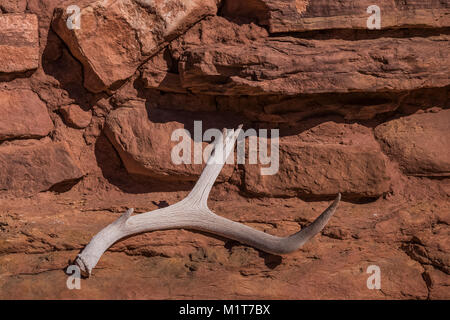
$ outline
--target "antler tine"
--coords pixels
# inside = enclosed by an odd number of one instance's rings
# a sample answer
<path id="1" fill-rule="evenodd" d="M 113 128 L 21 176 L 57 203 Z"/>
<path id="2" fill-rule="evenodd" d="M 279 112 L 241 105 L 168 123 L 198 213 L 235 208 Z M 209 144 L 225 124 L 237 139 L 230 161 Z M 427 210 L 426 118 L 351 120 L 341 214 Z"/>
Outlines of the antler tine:
<path id="1" fill-rule="evenodd" d="M 312 224 L 298 232 L 285 238 L 273 236 L 245 225 L 217 215 L 207 208 L 207 200 L 211 189 L 224 164 L 234 147 L 237 138 L 242 128 L 242 124 L 236 131 L 232 130 L 226 133 L 223 143 L 216 143 L 214 150 L 199 179 L 193 189 L 185 199 L 171 206 L 131 217 L 133 209 L 129 209 L 118 219 L 99 232 L 78 256 L 75 262 L 79 267 L 84 276 L 89 276 L 104 252 L 117 241 L 130 235 L 157 230 L 181 228 L 187 228 L 205 231 L 232 239 L 270 253 L 279 254 L 289 253 L 296 250 L 316 234 L 320 232 L 334 213 L 339 203 L 341 197 L 340 193 L 335 200 Z"/>
<path id="2" fill-rule="evenodd" d="M 336 210 L 342 196 L 339 193 L 337 197 L 333 202 L 317 219 L 305 228 L 294 234 L 287 237 L 281 237 L 273 236 L 264 232 L 254 229 L 243 224 L 225 218 L 217 215 L 210 211 L 210 214 L 204 218 L 203 224 L 204 228 L 197 229 L 226 237 L 251 246 L 266 252 L 274 254 L 284 254 L 294 252 L 306 243 L 310 239 L 322 230 Z"/>
<path id="3" fill-rule="evenodd" d="M 210 192 L 227 159 L 234 148 L 237 139 L 243 126 L 242 124 L 238 126 L 237 130 L 231 130 L 223 129 L 223 140 L 221 141 L 215 142 L 215 146 L 199 179 L 190 193 L 179 205 L 183 205 L 188 202 L 192 205 L 196 205 L 200 208 L 207 208 L 207 201 Z"/>

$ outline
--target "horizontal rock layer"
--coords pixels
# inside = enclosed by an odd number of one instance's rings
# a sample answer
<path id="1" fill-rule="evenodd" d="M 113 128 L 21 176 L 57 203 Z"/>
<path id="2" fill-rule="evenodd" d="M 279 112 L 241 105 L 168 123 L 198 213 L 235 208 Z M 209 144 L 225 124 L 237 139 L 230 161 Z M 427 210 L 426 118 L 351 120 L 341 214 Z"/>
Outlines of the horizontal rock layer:
<path id="1" fill-rule="evenodd" d="M 450 26 L 450 6 L 448 2 L 436 0 L 426 0 L 398 1 L 383 0 L 375 2 L 370 0 L 349 0 L 339 1 L 317 0 L 251 0 L 247 1 L 235 0 L 226 0 L 223 11 L 225 15 L 233 17 L 255 18 L 259 24 L 268 26 L 271 33 L 288 32 L 298 32 L 314 30 L 341 29 L 367 29 L 367 20 L 373 14 L 366 12 L 371 5 L 377 5 L 380 9 L 381 29 L 392 28 L 438 28 Z"/>
<path id="2" fill-rule="evenodd" d="M 273 94 L 293 95 L 319 93 L 402 91 L 434 87 L 442 87 L 450 85 L 448 74 L 450 67 L 448 59 L 443 59 L 449 47 L 449 36 L 403 39 L 388 39 L 384 38 L 358 41 L 330 40 L 323 41 L 298 39 L 289 37 L 275 38 L 243 45 L 198 46 L 187 48 L 182 57 L 179 66 L 182 87 L 197 93 L 220 95 L 250 95 Z"/>
<path id="3" fill-rule="evenodd" d="M 398 203 L 382 207 L 374 203 L 356 206 L 344 202 L 322 235 L 316 237 L 299 251 L 282 257 L 269 255 L 245 246 L 201 233 L 184 230 L 166 230 L 139 235 L 116 243 L 102 258 L 89 280 L 81 282 L 81 290 L 68 290 L 66 286 L 67 276 L 63 271 L 67 266 L 67 260 L 76 256 L 95 233 L 116 219 L 124 204 L 143 205 L 142 210 L 157 209 L 151 202 L 159 199 L 156 194 L 145 194 L 138 197 L 131 195 L 124 197 L 111 196 L 104 202 L 89 199 L 77 205 L 79 209 L 69 209 L 71 200 L 39 202 L 30 218 L 30 212 L 2 202 L 0 210 L 8 212 L 13 207 L 15 212 L 0 216 L 0 225 L 8 241 L 0 238 L 0 263 L 2 275 L 0 279 L 0 299 L 18 299 L 43 297 L 58 299 L 207 299 L 213 297 L 232 299 L 309 299 L 313 298 L 328 299 L 356 298 L 373 299 L 448 299 L 448 274 L 438 264 L 448 260 L 448 245 L 445 241 L 446 227 L 436 221 L 448 222 L 448 203 L 436 208 L 437 202 L 425 202 L 421 204 Z M 295 199 L 266 202 L 222 200 L 208 203 L 213 211 L 269 233 L 283 236 L 299 229 L 299 223 L 305 225 L 314 219 L 327 203 L 309 203 Z M 367 290 L 368 267 L 374 264 L 380 266 L 382 277 L 382 290 Z M 99 210 L 106 203 L 114 212 Z M 169 196 L 165 199 L 171 203 L 176 200 Z"/>

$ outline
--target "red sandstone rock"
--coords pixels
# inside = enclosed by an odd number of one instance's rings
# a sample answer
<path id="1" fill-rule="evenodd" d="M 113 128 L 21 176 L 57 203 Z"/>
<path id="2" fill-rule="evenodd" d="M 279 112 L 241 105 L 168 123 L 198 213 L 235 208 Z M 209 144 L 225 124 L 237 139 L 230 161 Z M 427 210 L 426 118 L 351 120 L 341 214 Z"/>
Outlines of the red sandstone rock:
<path id="1" fill-rule="evenodd" d="M 170 43 L 170 49 L 175 59 L 179 59 L 180 56 L 185 49 L 191 46 L 209 45 L 214 46 L 218 44 L 248 44 L 255 40 L 268 37 L 268 33 L 266 29 L 253 23 L 245 24 L 238 24 L 231 22 L 225 18 L 220 16 L 212 16 L 204 19 L 191 28 L 184 34 Z"/>
<path id="2" fill-rule="evenodd" d="M 106 1 L 96 1 L 81 9 L 81 29 L 68 30 L 66 23 L 68 16 L 64 8 L 60 8 L 55 11 L 53 27 L 58 34 L 66 43 L 75 57 L 82 62 L 84 67 L 86 88 L 94 92 L 99 92 L 132 76 L 140 64 L 156 53 L 169 42 L 184 32 L 194 24 L 206 16 L 214 14 L 217 10 L 215 0 L 202 1 L 196 0 L 185 1 L 175 0 L 163 2 L 152 2 L 125 0 L 110 0 Z"/>
<path id="3" fill-rule="evenodd" d="M 22 24 L 9 29 L 6 56 L 20 50 L 19 55 L 9 60 L 16 70 L 0 77 L 0 120 L 0 135 L 11 142 L 0 139 L 0 299 L 48 298 L 65 299 L 156 299 L 225 298 L 278 299 L 449 299 L 448 278 L 450 261 L 448 241 L 450 182 L 448 178 L 447 110 L 432 109 L 433 113 L 407 115 L 430 106 L 448 108 L 448 7 L 445 1 L 380 1 L 383 31 L 365 31 L 367 1 L 224 0 L 219 13 L 229 16 L 200 18 L 208 8 L 186 14 L 181 29 L 165 31 L 164 20 L 152 30 L 155 16 L 144 9 L 146 0 L 115 1 L 111 9 L 97 6 L 111 1 L 76 0 L 80 8 L 97 8 L 82 21 L 82 30 L 67 33 L 64 17 L 53 25 L 65 35 L 64 42 L 49 29 L 54 6 L 59 6 L 58 18 L 73 1 L 49 0 L 27 0 L 25 10 L 38 16 L 40 53 L 25 62 L 22 54 L 35 45 L 17 46 L 28 35 L 18 32 Z M 259 166 L 226 166 L 207 203 L 218 214 L 277 236 L 290 235 L 314 220 L 330 203 L 317 201 L 344 191 L 345 198 L 325 229 L 297 252 L 279 258 L 230 241 L 187 230 L 157 231 L 122 240 L 105 253 L 90 279 L 82 282 L 82 290 L 67 290 L 65 269 L 91 238 L 127 208 L 136 207 L 136 215 L 184 199 L 188 190 L 182 180 L 196 181 L 200 168 L 172 165 L 169 159 L 173 142 L 169 141 L 172 128 L 192 127 L 193 120 L 203 120 L 215 128 L 234 127 L 243 121 L 246 127 L 281 128 L 282 156 L 279 175 L 260 177 Z M 64 125 L 55 112 L 71 103 L 92 110 L 92 121 L 84 131 Z M 380 265 L 382 290 L 368 290 L 366 285 L 368 265 Z M 24 12 L 25 1 L 0 0 L 0 12 Z M 90 90 L 114 89 L 132 74 L 116 93 L 89 94 L 83 87 L 83 66 Z M 179 61 L 195 52 L 195 69 L 179 69 Z M 230 10 L 230 3 L 246 9 L 244 20 Z M 191 78 L 183 89 L 180 75 L 187 70 Z M 245 23 L 262 14 L 271 14 L 255 23 Z M 18 74 L 29 64 L 38 71 Z M 237 111 L 237 120 L 225 123 Z M 84 65 L 70 54 L 67 45 Z M 139 180 L 135 173 L 147 175 Z M 69 189 L 84 174 L 84 179 Z"/>
<path id="4" fill-rule="evenodd" d="M 234 299 L 241 297 L 260 299 L 298 299 L 302 298 L 339 299 L 347 298 L 382 299 L 405 299 L 450 298 L 446 286 L 448 275 L 431 265 L 423 265 L 398 246 L 404 240 L 402 232 L 408 232 L 409 227 L 394 220 L 389 224 L 393 232 L 386 236 L 385 230 L 374 229 L 374 225 L 389 216 L 396 217 L 402 209 L 412 212 L 420 218 L 428 218 L 433 225 L 438 222 L 437 214 L 450 208 L 436 201 L 429 202 L 426 207 L 418 203 L 390 203 L 384 200 L 374 203 L 356 205 L 343 202 L 338 213 L 330 222 L 329 228 L 348 233 L 351 237 L 343 239 L 328 235 L 319 235 L 297 252 L 281 257 L 265 254 L 251 248 L 200 233 L 183 230 L 170 230 L 148 233 L 127 239 L 114 245 L 101 259 L 91 278 L 81 282 L 82 290 L 68 290 L 66 286 L 67 276 L 62 270 L 67 266 L 67 260 L 72 259 L 97 231 L 116 219 L 123 205 L 142 206 L 141 211 L 156 209 L 150 202 L 159 198 L 157 194 L 128 195 L 120 197 L 113 191 L 109 191 L 110 197 L 102 202 L 95 196 L 87 196 L 74 210 L 72 200 L 66 194 L 63 199 L 50 195 L 34 200 L 35 209 L 31 211 L 2 201 L 0 210 L 10 213 L 0 216 L 0 228 L 7 239 L 0 239 L 0 261 L 2 276 L 0 280 L 0 297 L 21 299 L 42 297 L 61 299 L 103 298 L 128 299 L 158 298 L 163 299 L 220 297 Z M 282 236 L 299 229 L 299 224 L 304 225 L 315 218 L 328 203 L 304 202 L 298 199 L 274 199 L 259 201 L 223 197 L 220 201 L 210 201 L 211 208 L 222 215 L 242 222 L 263 231 Z M 381 270 L 381 290 L 369 290 L 366 285 L 369 275 L 366 271 L 370 265 L 378 265 Z M 421 229 L 434 238 L 432 224 L 421 225 Z M 167 194 L 166 199 L 171 203 L 176 200 L 176 195 Z M 106 204 L 113 212 L 100 210 Z"/>
<path id="5" fill-rule="evenodd" d="M 165 180 L 176 181 L 184 180 L 193 181 L 197 180 L 205 164 L 204 158 L 199 165 L 194 162 L 194 130 L 189 130 L 190 136 L 185 139 L 190 144 L 191 164 L 175 164 L 172 160 L 171 154 L 174 147 L 180 143 L 181 139 L 172 141 L 172 133 L 177 129 L 192 128 L 195 118 L 191 115 L 187 118 L 183 117 L 183 123 L 178 122 L 173 119 L 177 114 L 173 112 L 166 112 L 159 110 L 153 110 L 147 111 L 144 107 L 138 108 L 120 108 L 110 113 L 105 124 L 105 133 L 118 152 L 128 172 L 132 174 L 145 176 Z M 223 171 L 219 179 L 223 181 L 224 177 L 230 177 L 234 166 L 228 165 Z M 204 148 L 208 143 L 199 143 Z"/>
<path id="6" fill-rule="evenodd" d="M 197 93 L 220 95 L 246 95 L 279 94 L 288 95 L 336 92 L 356 92 L 399 91 L 435 87 L 443 87 L 450 84 L 448 74 L 450 67 L 448 59 L 441 59 L 449 49 L 449 36 L 441 36 L 424 39 L 417 38 L 409 39 L 380 39 L 355 41 L 333 40 L 322 41 L 297 39 L 291 37 L 273 38 L 263 41 L 256 41 L 246 45 L 194 46 L 187 48 L 180 60 L 179 69 L 183 87 Z"/>
<path id="7" fill-rule="evenodd" d="M 450 176 L 450 110 L 443 110 L 436 113 L 425 113 L 413 115 L 390 121 L 382 124 L 375 129 L 376 137 L 382 142 L 383 148 L 389 155 L 394 160 L 399 163 L 400 167 L 406 174 L 420 176 Z"/>
<path id="8" fill-rule="evenodd" d="M 0 73 L 19 73 L 38 68 L 39 63 L 39 45 L 38 22 L 36 15 L 30 14 L 0 14 Z"/>
<path id="9" fill-rule="evenodd" d="M 45 137 L 53 128 L 53 123 L 50 118 L 45 104 L 39 98 L 35 93 L 28 89 L 0 90 L 0 113 L 1 117 L 0 124 L 0 141 L 7 139 L 28 138 Z"/>
<path id="10" fill-rule="evenodd" d="M 69 105 L 61 108 L 60 110 L 63 116 L 65 122 L 70 126 L 72 126 L 79 129 L 86 128 L 90 124 L 92 117 L 92 113 L 89 109 L 89 111 L 84 111 L 80 106 L 76 105 Z"/>
<path id="11" fill-rule="evenodd" d="M 448 288 L 450 285 L 450 279 L 447 273 L 445 273 L 429 265 L 425 266 L 426 271 L 423 276 L 430 288 L 430 292 L 429 299 L 434 300 L 448 300 Z"/>
<path id="12" fill-rule="evenodd" d="M 382 29 L 393 28 L 421 28 L 425 27 L 437 28 L 450 26 L 450 7 L 448 3 L 440 1 L 430 1 L 416 0 L 405 2 L 382 0 L 375 3 L 371 0 L 350 0 L 340 1 L 318 0 L 251 0 L 247 1 L 235 0 L 227 0 L 224 4 L 224 14 L 232 17 L 255 18 L 259 24 L 268 26 L 271 33 L 284 32 L 297 32 L 313 30 L 350 29 L 367 29 L 367 21 L 371 14 L 366 12 L 368 7 L 375 4 L 381 8 L 381 25 Z"/>
<path id="13" fill-rule="evenodd" d="M 148 61 L 142 68 L 142 78 L 144 82 L 146 88 L 151 88 L 167 92 L 171 92 L 187 94 L 189 92 L 181 86 L 179 75 L 172 72 L 170 72 L 171 64 L 167 59 L 171 59 L 166 57 L 164 50 L 163 52 L 155 56 Z"/>
<path id="14" fill-rule="evenodd" d="M 385 158 L 369 130 L 353 125 L 337 125 L 333 123 L 326 123 L 304 132 L 298 136 L 292 136 L 280 139 L 279 172 L 274 175 L 261 175 L 260 170 L 261 165 L 245 165 L 245 190 L 252 194 L 270 196 L 326 197 L 331 197 L 340 192 L 346 198 L 370 198 L 379 197 L 390 190 L 390 179 L 388 166 Z"/>
<path id="15" fill-rule="evenodd" d="M 0 0 L 0 12 L 5 13 L 23 13 L 25 10 L 27 6 L 27 0 Z"/>
<path id="16" fill-rule="evenodd" d="M 62 143 L 55 143 L 47 142 L 41 143 L 36 142 L 23 145 L 0 145 L 0 191 L 13 195 L 29 195 L 48 190 L 53 186 L 63 183 L 69 183 L 81 178 L 83 174 L 66 145 Z"/>

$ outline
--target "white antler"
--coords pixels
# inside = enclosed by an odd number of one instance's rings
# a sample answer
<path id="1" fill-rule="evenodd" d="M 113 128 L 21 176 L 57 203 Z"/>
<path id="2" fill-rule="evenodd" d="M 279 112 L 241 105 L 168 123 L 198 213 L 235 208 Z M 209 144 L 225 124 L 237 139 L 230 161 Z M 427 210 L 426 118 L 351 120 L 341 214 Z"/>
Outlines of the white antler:
<path id="1" fill-rule="evenodd" d="M 204 231 L 235 240 L 273 254 L 282 254 L 295 251 L 316 234 L 322 230 L 335 211 L 341 198 L 340 193 L 332 204 L 312 223 L 307 227 L 292 235 L 284 238 L 270 235 L 261 231 L 256 230 L 243 224 L 232 221 L 214 214 L 207 206 L 207 201 L 210 191 L 226 160 L 233 149 L 237 138 L 241 130 L 242 124 L 236 131 L 232 130 L 226 132 L 224 141 L 215 142 L 215 147 L 202 174 L 193 189 L 185 199 L 171 206 L 131 217 L 134 209 L 129 209 L 118 219 L 99 232 L 78 256 L 75 262 L 79 267 L 84 276 L 89 276 L 104 252 L 113 244 L 124 237 L 145 232 L 167 229 L 186 228 Z"/>

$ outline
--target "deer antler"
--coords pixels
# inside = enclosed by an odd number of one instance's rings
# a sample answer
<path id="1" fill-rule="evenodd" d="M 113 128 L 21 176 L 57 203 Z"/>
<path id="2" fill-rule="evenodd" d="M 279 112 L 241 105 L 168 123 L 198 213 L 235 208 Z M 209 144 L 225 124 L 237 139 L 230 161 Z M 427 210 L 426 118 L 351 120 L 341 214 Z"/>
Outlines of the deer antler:
<path id="1" fill-rule="evenodd" d="M 213 151 L 199 179 L 193 189 L 185 199 L 171 206 L 131 217 L 133 209 L 127 210 L 122 216 L 99 232 L 78 256 L 75 262 L 79 267 L 83 275 L 88 277 L 102 255 L 112 244 L 125 237 L 132 235 L 156 230 L 185 228 L 203 231 L 229 238 L 254 247 L 263 251 L 275 254 L 283 254 L 293 252 L 299 248 L 315 235 L 322 230 L 335 211 L 341 198 L 340 193 L 332 204 L 311 224 L 297 233 L 287 237 L 277 237 L 216 215 L 207 207 L 207 201 L 210 191 L 226 160 L 233 149 L 237 138 L 241 130 L 242 124 L 236 131 L 232 130 L 225 134 L 224 142 L 217 142 Z"/>

